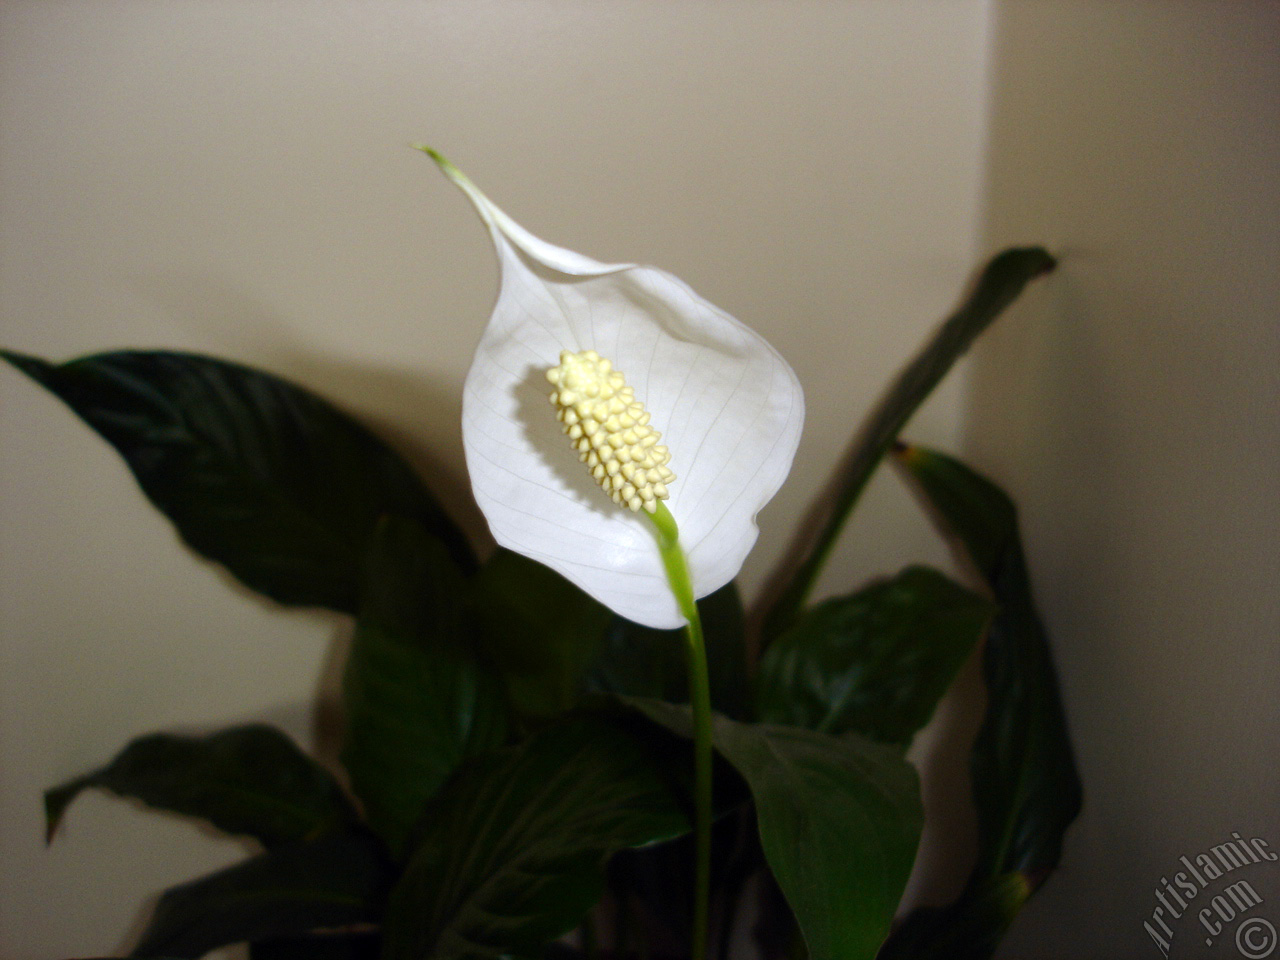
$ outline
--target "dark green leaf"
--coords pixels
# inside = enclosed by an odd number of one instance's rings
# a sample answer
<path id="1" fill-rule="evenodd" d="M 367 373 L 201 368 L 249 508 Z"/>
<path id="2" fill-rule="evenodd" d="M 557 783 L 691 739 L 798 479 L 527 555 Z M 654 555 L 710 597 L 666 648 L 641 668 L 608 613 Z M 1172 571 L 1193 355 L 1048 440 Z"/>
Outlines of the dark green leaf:
<path id="1" fill-rule="evenodd" d="M 387 960 L 411 960 L 492 957 L 508 954 L 535 956 L 542 945 L 573 928 L 601 895 L 603 863 L 613 851 L 665 839 L 688 831 L 688 821 L 645 743 L 604 718 L 563 722 L 545 728 L 517 746 L 491 753 L 466 764 L 426 809 L 420 843 L 393 895 L 384 924 Z"/>
<path id="2" fill-rule="evenodd" d="M 252 836 L 269 847 L 315 835 L 337 824 L 356 821 L 356 814 L 333 778 L 280 731 L 265 725 L 246 725 L 203 737 L 154 734 L 132 741 L 108 766 L 45 792 L 48 836 L 50 840 L 68 805 L 85 788 L 101 788 L 163 810 L 203 818 L 222 831 Z"/>
<path id="3" fill-rule="evenodd" d="M 766 722 L 798 726 L 830 733 L 854 732 L 906 748 L 916 732 L 929 721 L 939 700 L 980 637 L 994 610 L 991 603 L 933 570 L 912 565 L 894 577 L 810 609 L 769 647 L 761 661 L 757 700 L 760 719 Z"/>
<path id="4" fill-rule="evenodd" d="M 988 710 L 974 747 L 973 774 L 981 829 L 983 872 L 992 877 L 1015 870 L 1035 882 L 1060 861 L 1062 835 L 1080 810 L 1081 793 L 1047 636 L 1034 606 L 1014 505 L 998 487 L 953 458 L 917 447 L 903 448 L 899 457 L 945 529 L 952 534 L 989 584 L 999 609 L 990 627 L 984 655 L 984 674 L 988 691 Z"/>
<path id="5" fill-rule="evenodd" d="M 605 634 L 600 654 L 586 676 L 589 689 L 624 695 L 649 697 L 674 702 L 689 703 L 685 634 L 683 630 L 658 630 L 637 624 L 620 617 L 614 617 Z M 744 615 L 736 584 L 730 583 L 697 602 L 704 629 L 713 709 L 734 719 L 745 719 L 749 710 Z"/>
<path id="6" fill-rule="evenodd" d="M 462 760 L 502 743 L 505 733 L 505 705 L 500 683 L 472 654 L 464 613 L 464 580 L 443 545 L 413 521 L 387 517 L 379 526 L 368 558 L 365 595 L 346 669 L 343 686 L 346 735 L 342 759 L 370 823 L 398 854 L 425 804 Z"/>
<path id="7" fill-rule="evenodd" d="M 585 669 L 595 655 L 613 613 L 550 568 L 513 552 L 500 548 L 484 566 L 474 583 L 473 605 L 481 628 L 480 638 L 487 660 L 503 671 L 510 701 L 519 712 L 532 716 L 549 716 L 566 710 L 576 701 Z"/>
<path id="8" fill-rule="evenodd" d="M 795 569 L 765 617 L 765 639 L 771 639 L 790 626 L 801 610 L 841 530 L 870 477 L 908 420 L 974 340 L 1018 297 L 1029 282 L 1053 269 L 1057 262 L 1041 247 L 1007 249 L 993 258 L 982 271 L 968 297 L 893 382 L 859 432 L 834 477 L 831 490 L 818 503 L 793 551 Z"/>
<path id="9" fill-rule="evenodd" d="M 1002 490 L 955 459 L 918 447 L 901 447 L 897 456 L 943 529 L 988 582 L 999 609 L 990 627 L 984 654 L 988 707 L 974 747 L 971 766 L 979 825 L 979 861 L 959 902 L 905 924 L 901 936 L 913 938 L 908 948 L 891 942 L 894 957 L 952 957 L 955 942 L 969 943 L 967 957 L 988 957 L 1020 907 L 1059 862 L 1064 832 L 1080 811 L 1082 795 L 1046 634 L 1034 606 L 1014 505 Z"/>
<path id="10" fill-rule="evenodd" d="M 232 943 L 301 935 L 319 929 L 331 929 L 378 920 L 390 884 L 392 871 L 376 838 L 362 831 L 348 830 L 326 834 L 312 841 L 286 845 L 190 883 L 169 889 L 159 900 L 151 921 L 131 956 L 142 957 L 162 955 L 195 959 L 218 947 Z"/>
<path id="11" fill-rule="evenodd" d="M 715 717 L 714 746 L 746 780 L 754 799 L 764 854 L 799 923 L 811 957 L 827 960 L 856 960 L 874 957 L 888 930 L 914 860 L 923 818 L 916 774 L 895 749 L 870 742 L 854 734 L 834 736 L 792 727 L 739 723 Z M 692 727 L 689 710 L 657 701 L 628 698 L 626 702 L 672 730 L 691 736 Z"/>
<path id="12" fill-rule="evenodd" d="M 319 397 L 268 374 L 239 365 L 192 354 L 165 352 L 122 352 L 99 354 L 60 365 L 6 351 L 0 356 L 57 395 L 121 453 L 150 501 L 169 517 L 188 546 L 223 565 L 248 586 L 286 604 L 317 605 L 354 613 L 360 580 L 358 565 L 375 522 L 383 513 L 412 517 L 447 544 L 453 558 L 468 571 L 475 565 L 465 539 L 403 460 L 364 428 Z"/>

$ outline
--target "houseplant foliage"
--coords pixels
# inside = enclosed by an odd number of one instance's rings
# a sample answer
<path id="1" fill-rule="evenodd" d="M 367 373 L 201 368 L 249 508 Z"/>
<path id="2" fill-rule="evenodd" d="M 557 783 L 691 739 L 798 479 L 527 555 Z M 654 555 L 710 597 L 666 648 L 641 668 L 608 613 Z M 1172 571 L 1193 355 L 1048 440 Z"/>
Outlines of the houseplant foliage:
<path id="1" fill-rule="evenodd" d="M 753 482 L 724 492 L 724 544 L 694 508 L 702 498 L 672 496 L 670 515 L 682 530 L 690 592 L 616 599 L 622 567 L 663 587 L 663 569 L 639 535 L 645 518 L 588 510 L 562 520 L 583 543 L 597 537 L 601 515 L 632 558 L 598 570 L 586 551 L 544 557 L 526 543 L 527 519 L 503 526 L 494 512 L 536 509 L 498 473 L 476 480 L 486 435 L 484 377 L 468 379 L 468 467 L 501 548 L 483 558 L 397 451 L 319 396 L 262 371 L 210 357 L 162 351 L 107 352 L 59 364 L 5 350 L 3 359 L 60 398 L 122 455 L 146 495 L 194 551 L 222 565 L 245 586 L 285 606 L 323 606 L 355 620 L 342 691 L 345 723 L 339 776 L 276 730 L 256 723 L 202 735 L 147 734 L 101 767 L 45 793 L 49 839 L 82 790 L 102 789 L 252 840 L 260 851 L 245 861 L 164 892 L 132 956 L 194 958 L 225 944 L 248 942 L 252 958 L 631 956 L 727 955 L 736 918 L 758 916 L 765 954 L 833 958 L 990 956 L 1020 906 L 1058 863 L 1062 837 L 1081 799 L 1045 635 L 1035 612 L 1011 501 L 992 483 L 946 455 L 900 443 L 899 432 L 967 346 L 1054 260 L 1038 247 L 1001 252 L 979 274 L 965 300 L 891 386 L 855 441 L 777 581 L 781 589 L 748 616 L 732 578 L 755 537 L 754 514 L 784 479 L 799 432 L 784 362 L 706 303 L 709 338 L 731 330 L 764 390 L 749 417 L 790 450 Z M 917 777 L 903 754 L 982 638 L 988 712 L 971 757 L 982 847 L 969 884 L 955 904 L 894 919 L 923 825 Z M 968 586 L 918 565 L 815 604 L 809 598 L 819 571 L 874 468 L 892 456 L 975 573 Z M 683 321 L 687 289 L 660 271 L 599 263 L 534 239 L 439 159 L 480 210 L 503 260 L 504 288 L 489 331 L 496 370 L 517 331 L 495 329 L 512 284 L 524 283 L 523 308 L 543 302 L 572 316 L 570 297 L 620 299 Z M 703 692 L 713 713 L 698 715 L 678 624 L 698 622 L 711 670 Z M 701 733 L 714 745 L 714 765 L 694 766 Z M 695 878 L 694 847 L 710 851 L 709 876 Z M 682 400 L 658 385 L 656 406 L 670 413 Z M 714 824 L 693 836 L 708 792 Z M 574 276 L 559 292 L 538 285 L 554 274 Z M 672 461 L 697 490 L 697 466 Z M 622 319 L 627 336 L 644 323 Z"/>

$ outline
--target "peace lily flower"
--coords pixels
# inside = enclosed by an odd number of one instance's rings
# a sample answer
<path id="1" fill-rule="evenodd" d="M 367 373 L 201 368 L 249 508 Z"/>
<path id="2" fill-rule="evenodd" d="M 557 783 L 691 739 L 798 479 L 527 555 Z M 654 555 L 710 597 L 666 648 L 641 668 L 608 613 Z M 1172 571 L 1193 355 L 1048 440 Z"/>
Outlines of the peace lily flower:
<path id="1" fill-rule="evenodd" d="M 648 518 L 662 499 L 677 524 L 695 597 L 706 596 L 735 577 L 759 534 L 754 518 L 782 484 L 790 468 L 803 423 L 803 392 L 790 366 L 765 340 L 664 271 L 634 264 L 606 264 L 544 242 L 514 222 L 446 159 L 424 147 L 446 175 L 464 191 L 490 231 L 500 263 L 500 292 L 464 385 L 462 437 L 474 494 L 498 543 L 553 568 L 614 611 L 638 623 L 664 629 L 685 626 Z"/>

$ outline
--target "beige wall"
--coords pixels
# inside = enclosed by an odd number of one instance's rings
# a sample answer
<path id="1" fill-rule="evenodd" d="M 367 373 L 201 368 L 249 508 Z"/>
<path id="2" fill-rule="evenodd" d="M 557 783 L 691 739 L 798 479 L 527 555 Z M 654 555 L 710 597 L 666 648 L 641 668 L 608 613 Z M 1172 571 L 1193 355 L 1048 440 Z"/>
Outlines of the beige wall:
<path id="1" fill-rule="evenodd" d="M 1266 3 L 1005 2 L 996 4 L 991 128 L 983 232 L 984 246 L 1044 238 L 1063 253 L 1062 269 L 977 350 L 965 420 L 966 448 L 976 462 L 1008 484 L 1021 503 L 1035 583 L 1054 637 L 1086 789 L 1086 807 L 1065 848 L 1065 868 L 1030 906 L 1006 946 L 1008 957 L 1160 957 L 1141 924 L 1151 916 L 1160 879 L 1183 869 L 1177 863 L 1241 833 L 1280 846 L 1280 706 L 1276 703 L 1280 661 L 1280 234 L 1280 4 Z M 1233 924 L 1210 952 L 1194 915 L 1172 923 L 1174 956 L 1236 956 Z M 1280 926 L 1280 863 L 1243 872 L 1267 902 L 1255 912 Z"/>
<path id="2" fill-rule="evenodd" d="M 444 150 L 515 216 L 547 238 L 606 260 L 641 260 L 668 268 L 764 334 L 791 360 L 807 390 L 810 418 L 793 479 L 763 516 L 764 534 L 744 576 L 754 586 L 880 385 L 949 305 L 972 266 L 982 159 L 986 11 L 983 3 L 582 3 L 468 0 L 464 3 L 3 3 L 0 7 L 0 342 L 57 359 L 104 348 L 159 346 L 212 352 L 274 369 L 327 393 L 382 427 L 440 475 L 452 500 L 465 503 L 458 424 L 459 388 L 495 288 L 488 240 L 460 195 L 408 144 L 422 139 Z M 276 611 L 231 586 L 219 572 L 192 559 L 137 493 L 119 460 L 54 401 L 12 372 L 0 373 L 0 956 L 21 960 L 118 952 L 145 899 L 163 887 L 240 856 L 239 846 L 99 795 L 77 801 L 56 844 L 42 848 L 39 791 L 104 760 L 131 736 L 157 728 L 206 728 L 252 718 L 270 718 L 307 740 L 310 703 L 344 628 L 331 617 Z M 931 535 L 889 477 L 881 479 L 825 583 L 838 590 L 911 559 L 943 559 Z M 917 435 L 952 443 L 958 434 L 958 382 L 923 413 Z"/>

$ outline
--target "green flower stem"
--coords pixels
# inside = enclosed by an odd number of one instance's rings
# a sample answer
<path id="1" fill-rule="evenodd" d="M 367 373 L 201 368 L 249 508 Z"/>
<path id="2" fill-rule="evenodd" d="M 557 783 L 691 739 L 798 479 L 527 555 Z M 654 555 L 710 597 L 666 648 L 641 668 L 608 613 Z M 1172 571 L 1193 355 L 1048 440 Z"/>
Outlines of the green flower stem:
<path id="1" fill-rule="evenodd" d="M 707 950 L 710 879 L 712 774 L 711 710 L 708 669 L 703 630 L 684 553 L 680 545 L 677 524 L 662 501 L 658 501 L 657 511 L 650 516 L 656 530 L 660 552 L 670 585 L 686 622 L 688 670 L 694 729 L 695 781 L 695 891 L 693 937 L 691 948 L 693 960 L 705 960 Z"/>

